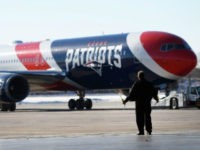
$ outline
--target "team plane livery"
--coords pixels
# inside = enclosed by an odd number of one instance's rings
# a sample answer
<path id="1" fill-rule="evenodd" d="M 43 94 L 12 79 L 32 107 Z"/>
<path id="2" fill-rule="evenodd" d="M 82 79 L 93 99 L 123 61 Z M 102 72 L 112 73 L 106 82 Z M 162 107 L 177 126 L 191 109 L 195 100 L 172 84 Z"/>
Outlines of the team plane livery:
<path id="1" fill-rule="evenodd" d="M 196 56 L 188 44 L 181 38 L 175 35 L 169 33 L 153 31 L 148 31 L 148 32 L 107 35 L 91 37 L 67 39 L 56 40 L 52 41 L 48 40 L 37 42 L 27 42 L 29 43 L 18 42 L 10 46 L 0 46 L 0 93 L 1 111 L 14 111 L 16 108 L 16 102 L 20 102 L 27 97 L 30 91 L 47 91 L 51 90 L 58 91 L 76 91 L 80 98 L 76 100 L 72 99 L 68 102 L 69 109 L 73 110 L 76 109 L 81 110 L 85 108 L 90 110 L 92 107 L 92 100 L 85 98 L 85 91 L 93 89 L 113 89 L 125 91 L 130 88 L 136 79 L 137 71 L 142 70 L 145 72 L 147 78 L 154 83 L 155 86 L 160 87 L 172 83 L 178 79 L 185 76 L 193 70 L 197 63 L 197 58 Z"/>

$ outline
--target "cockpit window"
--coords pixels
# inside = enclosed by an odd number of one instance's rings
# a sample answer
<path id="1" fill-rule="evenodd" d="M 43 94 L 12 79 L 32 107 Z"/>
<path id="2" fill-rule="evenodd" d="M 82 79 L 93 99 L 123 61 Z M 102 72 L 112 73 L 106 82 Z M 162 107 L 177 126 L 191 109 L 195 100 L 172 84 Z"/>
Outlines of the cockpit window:
<path id="1" fill-rule="evenodd" d="M 169 50 L 174 49 L 174 44 L 163 44 L 161 47 L 161 51 L 166 52 L 167 51 L 171 51 Z"/>
<path id="2" fill-rule="evenodd" d="M 187 43 L 180 44 L 170 43 L 165 43 L 167 44 L 163 44 L 160 49 L 161 51 L 166 52 L 172 50 L 178 50 L 182 49 L 189 50 L 191 49 Z"/>

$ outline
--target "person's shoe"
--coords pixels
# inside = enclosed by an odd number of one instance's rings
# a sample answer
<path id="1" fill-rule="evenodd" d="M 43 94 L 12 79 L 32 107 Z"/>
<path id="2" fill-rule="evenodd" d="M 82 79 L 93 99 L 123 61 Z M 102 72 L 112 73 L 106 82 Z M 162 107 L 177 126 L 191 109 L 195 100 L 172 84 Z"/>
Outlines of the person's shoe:
<path id="1" fill-rule="evenodd" d="M 144 135 L 144 132 L 140 132 L 136 135 Z"/>
<path id="2" fill-rule="evenodd" d="M 148 135 L 151 135 L 151 132 L 147 132 Z"/>

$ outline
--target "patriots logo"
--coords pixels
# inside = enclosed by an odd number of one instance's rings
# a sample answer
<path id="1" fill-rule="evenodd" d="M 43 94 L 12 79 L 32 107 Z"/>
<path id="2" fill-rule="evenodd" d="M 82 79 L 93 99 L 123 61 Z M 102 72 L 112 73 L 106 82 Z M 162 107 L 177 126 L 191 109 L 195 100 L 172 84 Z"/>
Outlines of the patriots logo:
<path id="1" fill-rule="evenodd" d="M 90 68 L 91 69 L 95 71 L 99 76 L 102 76 L 102 64 L 98 62 L 94 61 L 90 62 L 84 65 L 84 67 Z"/>

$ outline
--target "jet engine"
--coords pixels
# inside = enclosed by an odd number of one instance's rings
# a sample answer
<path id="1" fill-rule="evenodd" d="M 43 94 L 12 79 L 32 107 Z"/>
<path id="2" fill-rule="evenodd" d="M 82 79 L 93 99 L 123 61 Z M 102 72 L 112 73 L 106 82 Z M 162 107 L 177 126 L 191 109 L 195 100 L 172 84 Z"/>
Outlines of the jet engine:
<path id="1" fill-rule="evenodd" d="M 22 76 L 17 74 L 11 73 L 0 73 L 0 101 L 6 103 L 13 103 L 21 101 L 28 96 L 29 90 L 29 85 L 27 80 Z"/>

